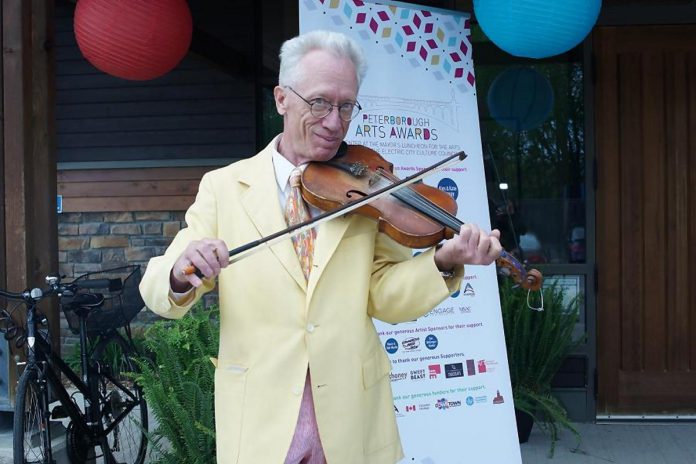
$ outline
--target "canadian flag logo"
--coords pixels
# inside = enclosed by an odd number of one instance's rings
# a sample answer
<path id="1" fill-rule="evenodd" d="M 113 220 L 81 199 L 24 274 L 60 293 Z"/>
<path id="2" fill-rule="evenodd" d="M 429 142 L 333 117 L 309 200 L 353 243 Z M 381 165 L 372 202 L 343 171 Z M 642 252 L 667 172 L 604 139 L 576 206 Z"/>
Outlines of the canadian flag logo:
<path id="1" fill-rule="evenodd" d="M 416 410 L 416 406 L 414 405 L 406 405 L 406 411 L 408 412 L 412 412 Z"/>

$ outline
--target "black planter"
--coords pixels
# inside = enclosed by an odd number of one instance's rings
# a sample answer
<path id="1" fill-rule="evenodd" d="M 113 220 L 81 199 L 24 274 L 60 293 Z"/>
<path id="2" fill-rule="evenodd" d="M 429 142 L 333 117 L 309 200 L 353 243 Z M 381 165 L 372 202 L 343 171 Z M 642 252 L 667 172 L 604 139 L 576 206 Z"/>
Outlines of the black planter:
<path id="1" fill-rule="evenodd" d="M 519 443 L 525 443 L 528 441 L 533 425 L 534 421 L 533 417 L 529 414 L 519 409 L 515 408 L 515 412 Z"/>

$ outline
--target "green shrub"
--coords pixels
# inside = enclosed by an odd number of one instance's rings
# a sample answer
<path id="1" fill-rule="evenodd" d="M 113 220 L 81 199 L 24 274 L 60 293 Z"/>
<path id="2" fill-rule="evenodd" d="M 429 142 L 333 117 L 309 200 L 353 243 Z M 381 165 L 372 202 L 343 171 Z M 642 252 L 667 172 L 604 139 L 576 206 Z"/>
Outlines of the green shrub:
<path id="1" fill-rule="evenodd" d="M 500 283 L 501 306 L 510 373 L 515 407 L 531 415 L 536 423 L 551 436 L 550 458 L 553 455 L 560 428 L 564 427 L 572 432 L 580 443 L 580 435 L 571 423 L 563 406 L 551 393 L 552 380 L 565 359 L 584 339 L 573 340 L 573 331 L 577 321 L 580 301 L 577 297 L 566 303 L 563 289 L 554 284 L 546 286 L 543 290 L 543 311 L 534 311 L 528 307 L 528 292 L 516 287 L 507 279 Z"/>
<path id="2" fill-rule="evenodd" d="M 217 355 L 219 334 L 219 312 L 216 306 L 206 309 L 198 305 L 182 318 L 177 320 L 166 320 L 155 322 L 145 333 L 145 348 L 149 355 L 138 360 L 141 372 L 136 375 L 136 379 L 143 390 L 150 413 L 156 418 L 157 428 L 147 433 L 151 446 L 151 459 L 147 462 L 179 464 L 207 464 L 215 462 L 214 393 L 214 367 L 209 357 Z"/>
<path id="3" fill-rule="evenodd" d="M 110 343 L 103 352 L 103 360 L 112 368 L 112 372 L 116 375 L 122 374 L 119 369 L 122 365 L 123 353 L 120 345 L 116 343 Z M 71 369 L 79 375 L 81 372 L 81 348 L 79 342 L 71 346 L 71 350 L 63 355 L 62 358 Z M 144 336 L 142 330 L 132 330 L 130 339 L 132 342 L 136 353 L 141 354 L 145 353 Z M 88 351 L 90 359 L 96 346 L 101 340 L 100 336 L 88 337 Z M 124 334 L 122 329 L 120 333 Z"/>

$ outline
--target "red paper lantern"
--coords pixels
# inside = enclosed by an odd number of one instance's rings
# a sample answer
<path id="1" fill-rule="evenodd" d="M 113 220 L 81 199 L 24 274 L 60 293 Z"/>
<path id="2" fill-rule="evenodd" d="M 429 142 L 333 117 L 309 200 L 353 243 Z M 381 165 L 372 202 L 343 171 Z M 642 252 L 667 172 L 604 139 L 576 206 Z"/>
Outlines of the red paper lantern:
<path id="1" fill-rule="evenodd" d="M 192 31 L 192 20 L 190 11 L 186 0 L 78 0 L 74 17 L 74 29 L 77 42 L 81 52 L 88 61 L 103 72 L 122 78 L 132 80 L 146 80 L 158 77 L 172 70 L 187 53 L 191 41 Z"/>

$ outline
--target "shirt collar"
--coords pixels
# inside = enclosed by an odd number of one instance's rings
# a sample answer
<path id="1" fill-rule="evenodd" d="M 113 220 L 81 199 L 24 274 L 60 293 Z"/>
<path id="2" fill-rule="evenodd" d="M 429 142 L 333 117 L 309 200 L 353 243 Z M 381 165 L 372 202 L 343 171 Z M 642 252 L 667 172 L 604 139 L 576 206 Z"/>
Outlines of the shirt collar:
<path id="1" fill-rule="evenodd" d="M 278 148 L 282 135 L 281 133 L 272 144 L 272 160 L 274 167 L 277 184 L 281 192 L 286 190 L 291 172 L 296 168 L 289 160 L 279 153 Z M 296 167 L 299 167 L 302 171 L 306 167 L 306 163 Z"/>

